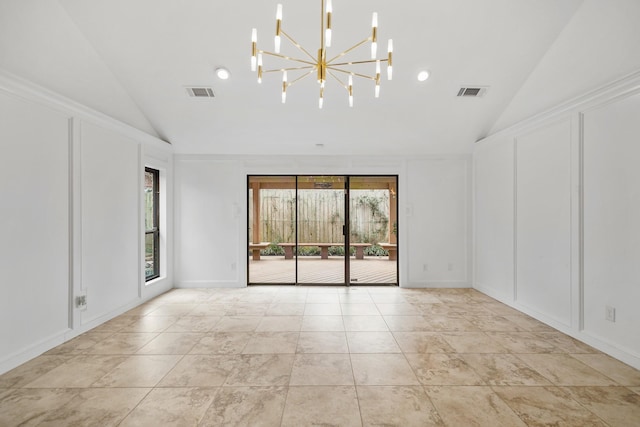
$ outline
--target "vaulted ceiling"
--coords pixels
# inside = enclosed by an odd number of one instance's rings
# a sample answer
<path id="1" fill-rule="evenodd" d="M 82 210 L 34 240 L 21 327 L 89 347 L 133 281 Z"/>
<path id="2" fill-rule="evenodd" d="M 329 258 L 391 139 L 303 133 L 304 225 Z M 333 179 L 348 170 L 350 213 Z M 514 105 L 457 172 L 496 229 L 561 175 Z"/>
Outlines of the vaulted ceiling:
<path id="1" fill-rule="evenodd" d="M 318 86 L 311 77 L 290 88 L 286 104 L 280 103 L 281 76 L 268 74 L 260 86 L 250 68 L 250 29 L 258 28 L 259 48 L 272 50 L 276 3 L 283 3 L 285 30 L 311 52 L 318 50 L 320 0 L 226 0 L 1 0 L 0 5 L 0 67 L 8 71 L 168 141 L 181 153 L 262 154 L 403 154 L 470 153 L 474 142 L 489 133 L 583 3 L 579 0 L 333 0 L 333 54 L 369 36 L 372 11 L 379 14 L 380 52 L 386 52 L 386 39 L 394 38 L 394 80 L 383 79 L 380 98 L 374 99 L 372 82 L 355 80 L 355 106 L 349 109 L 345 90 L 329 80 L 323 110 L 317 109 Z M 456 97 L 461 86 L 488 86 L 485 96 L 478 98 Z M 214 99 L 197 99 L 187 96 L 186 86 L 212 87 Z M 217 79 L 213 71 L 222 65 L 231 71 L 231 79 L 224 81 Z M 417 73 L 426 68 L 432 75 L 426 82 L 417 81 Z M 354 60 L 368 57 L 368 46 L 350 57 Z M 283 42 L 283 52 L 294 52 Z"/>

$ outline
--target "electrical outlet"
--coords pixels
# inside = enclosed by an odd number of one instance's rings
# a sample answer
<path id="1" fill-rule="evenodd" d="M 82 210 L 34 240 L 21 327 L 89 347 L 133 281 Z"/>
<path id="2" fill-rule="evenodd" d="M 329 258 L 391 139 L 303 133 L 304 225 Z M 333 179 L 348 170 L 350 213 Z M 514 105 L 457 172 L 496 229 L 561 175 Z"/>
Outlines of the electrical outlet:
<path id="1" fill-rule="evenodd" d="M 611 322 L 615 322 L 615 307 L 607 306 L 605 308 L 605 316 L 606 320 Z"/>
<path id="2" fill-rule="evenodd" d="M 75 307 L 83 311 L 87 309 L 87 298 L 86 294 L 82 294 L 84 295 L 80 295 L 76 296 L 75 301 Z"/>

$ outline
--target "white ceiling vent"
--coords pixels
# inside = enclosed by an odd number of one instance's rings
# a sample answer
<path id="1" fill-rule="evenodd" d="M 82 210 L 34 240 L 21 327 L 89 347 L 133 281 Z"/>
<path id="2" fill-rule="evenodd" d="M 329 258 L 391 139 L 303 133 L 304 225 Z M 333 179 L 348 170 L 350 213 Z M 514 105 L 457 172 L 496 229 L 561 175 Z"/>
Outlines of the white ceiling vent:
<path id="1" fill-rule="evenodd" d="M 474 87 L 461 87 L 458 92 L 457 95 L 459 97 L 483 97 L 488 89 L 488 87 L 476 86 Z"/>
<path id="2" fill-rule="evenodd" d="M 212 88 L 208 87 L 187 87 L 186 89 L 190 97 L 199 98 L 214 98 L 215 96 Z"/>

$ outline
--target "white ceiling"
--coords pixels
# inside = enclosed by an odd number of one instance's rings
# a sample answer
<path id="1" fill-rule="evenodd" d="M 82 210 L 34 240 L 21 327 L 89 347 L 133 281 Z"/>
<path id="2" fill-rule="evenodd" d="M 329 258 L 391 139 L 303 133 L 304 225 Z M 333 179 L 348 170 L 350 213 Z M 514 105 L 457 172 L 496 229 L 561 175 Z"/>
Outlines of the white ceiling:
<path id="1" fill-rule="evenodd" d="M 380 52 L 386 52 L 386 39 L 394 39 L 394 80 L 382 82 L 381 97 L 374 100 L 372 82 L 355 81 L 355 108 L 349 108 L 345 91 L 329 81 L 323 110 L 317 109 L 317 84 L 312 77 L 289 89 L 287 104 L 280 104 L 280 76 L 269 74 L 259 86 L 249 66 L 251 28 L 258 28 L 260 49 L 272 50 L 276 3 L 283 2 L 285 30 L 311 52 L 318 50 L 320 0 L 232 0 L 0 0 L 0 34 L 5 42 L 0 41 L 0 66 L 168 141 L 181 153 L 268 154 L 403 154 L 470 153 L 474 142 L 489 132 L 581 5 L 582 0 L 338 0 L 333 0 L 334 54 L 370 35 L 371 12 L 379 12 Z M 455 97 L 462 85 L 490 86 L 486 96 L 475 100 Z M 189 99 L 184 86 L 212 86 L 217 96 L 212 100 Z M 222 65 L 233 73 L 229 81 L 216 80 L 213 70 Z M 422 84 L 415 77 L 420 69 L 429 69 L 432 77 Z M 367 45 L 353 59 L 367 58 L 369 50 Z M 10 31 L 13 36 L 10 43 L 5 38 Z M 85 80 L 79 88 L 78 78 Z"/>

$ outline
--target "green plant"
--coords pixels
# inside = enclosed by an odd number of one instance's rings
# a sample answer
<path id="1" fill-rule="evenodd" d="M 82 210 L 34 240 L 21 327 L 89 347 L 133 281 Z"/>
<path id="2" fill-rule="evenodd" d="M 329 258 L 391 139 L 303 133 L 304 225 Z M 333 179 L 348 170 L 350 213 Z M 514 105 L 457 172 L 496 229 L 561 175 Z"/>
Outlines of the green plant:
<path id="1" fill-rule="evenodd" d="M 365 256 L 388 256 L 388 251 L 387 251 L 378 245 L 373 245 L 365 248 L 364 251 Z"/>

